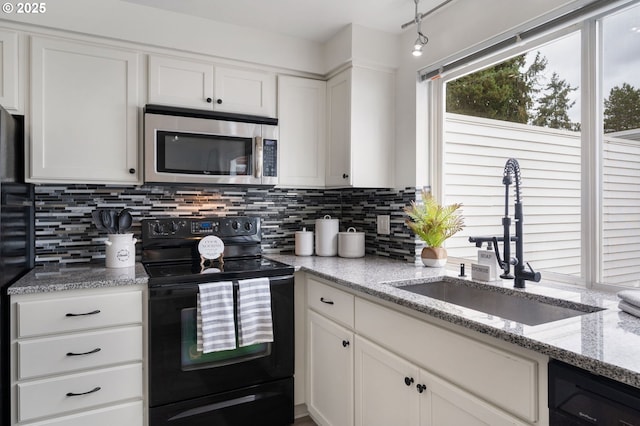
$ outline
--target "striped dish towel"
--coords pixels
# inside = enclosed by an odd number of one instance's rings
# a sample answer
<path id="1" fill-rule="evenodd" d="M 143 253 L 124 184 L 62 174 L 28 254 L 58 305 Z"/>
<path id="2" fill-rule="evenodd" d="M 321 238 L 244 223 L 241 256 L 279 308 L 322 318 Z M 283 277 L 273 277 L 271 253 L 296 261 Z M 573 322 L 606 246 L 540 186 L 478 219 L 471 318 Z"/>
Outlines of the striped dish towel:
<path id="1" fill-rule="evenodd" d="M 197 350 L 205 353 L 234 349 L 236 348 L 236 339 L 234 317 L 233 283 L 229 281 L 199 284 L 199 292 L 197 302 Z"/>
<path id="2" fill-rule="evenodd" d="M 269 278 L 246 279 L 238 282 L 238 338 L 239 346 L 246 346 L 258 343 L 273 342 L 273 328 L 271 306 L 271 296 L 269 282 Z"/>

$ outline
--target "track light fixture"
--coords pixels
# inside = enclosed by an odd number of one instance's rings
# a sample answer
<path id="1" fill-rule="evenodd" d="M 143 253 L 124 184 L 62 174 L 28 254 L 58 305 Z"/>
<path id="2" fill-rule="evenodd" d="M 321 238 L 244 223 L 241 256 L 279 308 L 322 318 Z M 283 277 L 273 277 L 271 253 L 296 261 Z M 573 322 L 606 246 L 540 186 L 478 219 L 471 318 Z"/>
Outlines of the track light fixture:
<path id="1" fill-rule="evenodd" d="M 423 17 L 418 11 L 419 0 L 414 0 L 415 4 L 415 16 L 414 21 L 416 25 L 417 29 L 417 37 L 415 41 L 413 50 L 411 55 L 418 57 L 422 55 L 422 48 L 428 43 L 429 39 L 422 33 L 421 28 L 421 22 Z"/>

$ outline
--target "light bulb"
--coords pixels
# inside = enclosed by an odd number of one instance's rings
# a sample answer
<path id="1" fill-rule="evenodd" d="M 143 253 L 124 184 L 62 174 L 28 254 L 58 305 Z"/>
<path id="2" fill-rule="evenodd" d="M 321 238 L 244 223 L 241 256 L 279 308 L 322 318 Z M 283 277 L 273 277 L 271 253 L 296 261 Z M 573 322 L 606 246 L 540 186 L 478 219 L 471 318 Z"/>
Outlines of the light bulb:
<path id="1" fill-rule="evenodd" d="M 422 46 L 416 45 L 415 47 L 414 45 L 414 50 L 412 51 L 412 55 L 416 57 L 418 57 L 422 55 Z"/>

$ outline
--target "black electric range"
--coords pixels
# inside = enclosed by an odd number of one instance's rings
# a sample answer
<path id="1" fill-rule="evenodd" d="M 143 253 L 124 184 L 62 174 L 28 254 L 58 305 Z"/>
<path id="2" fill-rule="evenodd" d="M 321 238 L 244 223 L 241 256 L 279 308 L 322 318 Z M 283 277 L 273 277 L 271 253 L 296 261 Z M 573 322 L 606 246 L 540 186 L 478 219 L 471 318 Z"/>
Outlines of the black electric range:
<path id="1" fill-rule="evenodd" d="M 149 379 L 149 426 L 207 426 L 212 424 L 269 426 L 293 424 L 294 316 L 294 267 L 262 257 L 261 245 L 261 225 L 259 217 L 227 217 L 223 218 L 183 218 L 142 220 L 142 261 L 149 276 L 148 325 Z M 273 341 L 218 352 L 204 353 L 197 351 L 197 304 L 200 283 L 232 281 L 234 304 L 234 321 L 238 330 L 238 296 L 245 279 L 268 278 L 273 332 Z M 215 259 L 202 258 L 199 249 L 201 243 L 207 256 Z M 207 251 L 209 241 L 213 250 Z"/>

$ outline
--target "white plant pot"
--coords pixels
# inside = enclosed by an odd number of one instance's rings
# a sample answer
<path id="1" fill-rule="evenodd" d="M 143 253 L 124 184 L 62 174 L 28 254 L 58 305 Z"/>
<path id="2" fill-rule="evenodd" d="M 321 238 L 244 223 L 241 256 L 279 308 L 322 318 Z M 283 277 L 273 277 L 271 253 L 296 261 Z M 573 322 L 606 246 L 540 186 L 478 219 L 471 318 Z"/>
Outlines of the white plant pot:
<path id="1" fill-rule="evenodd" d="M 442 267 L 446 265 L 447 261 L 447 250 L 441 247 L 436 248 L 430 247 L 424 247 L 421 253 L 421 259 L 424 266 L 431 267 Z"/>

